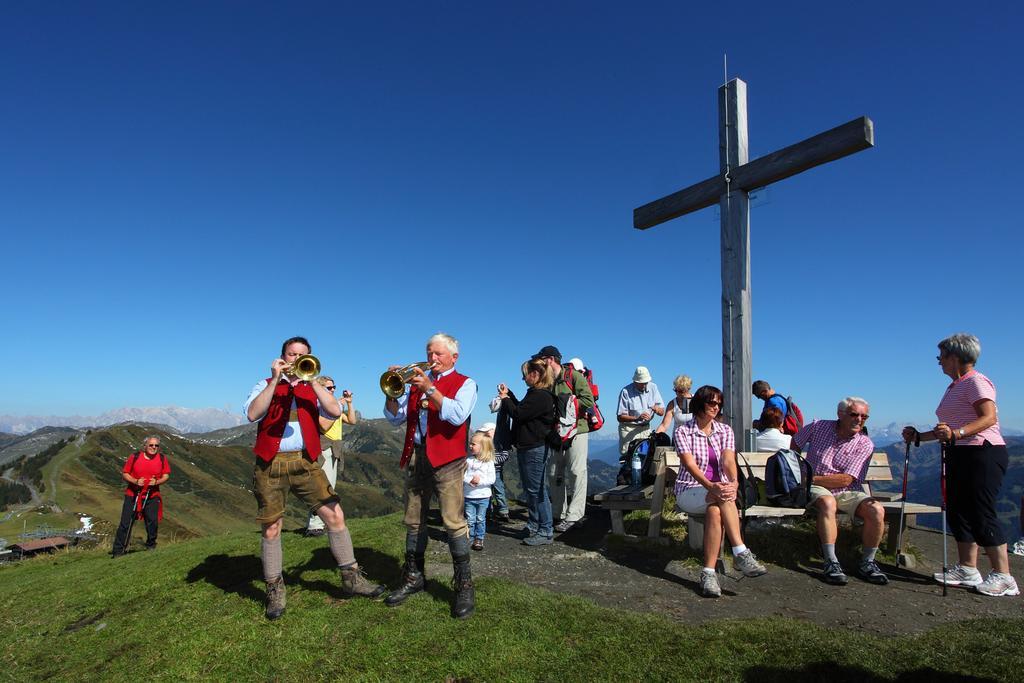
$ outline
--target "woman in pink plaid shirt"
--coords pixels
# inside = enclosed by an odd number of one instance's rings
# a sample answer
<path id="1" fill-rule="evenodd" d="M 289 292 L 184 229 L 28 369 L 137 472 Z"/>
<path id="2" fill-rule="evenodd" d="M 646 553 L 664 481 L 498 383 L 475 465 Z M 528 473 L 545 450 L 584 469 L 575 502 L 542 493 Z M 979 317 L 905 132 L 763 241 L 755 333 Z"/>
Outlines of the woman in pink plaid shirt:
<path id="1" fill-rule="evenodd" d="M 715 572 L 715 567 L 724 532 L 732 548 L 734 567 L 748 577 L 760 576 L 766 573 L 766 569 L 743 543 L 737 505 L 737 467 L 734 434 L 729 426 L 716 420 L 722 408 L 723 394 L 718 388 L 706 385 L 699 388 L 689 403 L 694 418 L 676 428 L 674 441 L 682 466 L 674 487 L 677 509 L 689 515 L 704 515 L 704 566 L 700 578 L 701 593 L 706 597 L 720 597 L 721 591 Z"/>

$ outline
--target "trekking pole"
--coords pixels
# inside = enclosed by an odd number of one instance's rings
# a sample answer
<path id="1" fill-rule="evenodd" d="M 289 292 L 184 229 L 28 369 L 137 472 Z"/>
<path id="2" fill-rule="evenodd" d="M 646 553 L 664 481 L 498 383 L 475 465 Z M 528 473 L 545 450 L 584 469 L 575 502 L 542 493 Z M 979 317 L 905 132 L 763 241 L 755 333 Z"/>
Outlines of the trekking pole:
<path id="1" fill-rule="evenodd" d="M 122 553 L 127 554 L 129 549 L 130 542 L 135 519 L 136 511 L 142 490 L 140 490 L 135 497 L 132 504 L 132 510 L 126 536 L 124 542 Z"/>
<path id="2" fill-rule="evenodd" d="M 125 542 L 124 549 L 124 553 L 128 552 L 131 539 L 131 535 L 135 520 L 142 517 L 144 514 L 145 507 L 148 502 L 150 493 L 150 488 L 148 484 L 136 495 L 133 505 L 133 509 Z M 141 508 L 140 510 L 139 498 L 145 494 L 141 502 Z"/>
<path id="3" fill-rule="evenodd" d="M 911 442 L 906 441 L 905 461 L 903 473 L 901 503 L 896 554 L 896 566 L 905 568 L 908 564 L 906 555 L 902 551 L 902 539 L 904 528 L 905 509 L 907 496 L 909 464 Z M 915 429 L 916 443 L 919 446 L 919 435 Z"/>
<path id="4" fill-rule="evenodd" d="M 940 481 L 942 505 L 941 505 L 943 533 L 943 590 L 942 595 L 946 598 L 948 589 L 947 582 L 948 565 L 947 516 L 946 470 L 948 449 L 955 443 L 955 437 L 951 434 L 949 441 L 941 443 L 940 458 Z"/>

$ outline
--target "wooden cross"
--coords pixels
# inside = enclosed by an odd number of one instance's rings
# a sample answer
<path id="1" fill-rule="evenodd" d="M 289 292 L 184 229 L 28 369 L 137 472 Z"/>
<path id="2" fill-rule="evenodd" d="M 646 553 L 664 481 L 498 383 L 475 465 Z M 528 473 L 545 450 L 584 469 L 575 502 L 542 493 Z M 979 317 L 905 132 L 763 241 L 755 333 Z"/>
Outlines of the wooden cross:
<path id="1" fill-rule="evenodd" d="M 861 117 L 833 129 L 752 161 L 748 161 L 746 82 L 734 79 L 719 88 L 719 124 L 720 174 L 638 208 L 634 210 L 634 228 L 644 230 L 672 219 L 719 203 L 721 219 L 721 245 L 723 384 L 725 411 L 738 441 L 737 450 L 748 449 L 747 432 L 751 425 L 751 306 L 749 232 L 749 193 L 755 189 L 873 146 L 873 123 L 868 117 Z M 783 377 L 779 382 L 781 388 L 785 386 Z"/>

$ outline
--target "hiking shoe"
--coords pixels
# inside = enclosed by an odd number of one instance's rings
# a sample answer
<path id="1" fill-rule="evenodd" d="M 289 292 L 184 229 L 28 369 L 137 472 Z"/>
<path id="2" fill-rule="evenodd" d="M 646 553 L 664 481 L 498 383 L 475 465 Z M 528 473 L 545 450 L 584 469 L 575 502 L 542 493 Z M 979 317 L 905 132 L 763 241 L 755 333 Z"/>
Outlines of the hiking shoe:
<path id="1" fill-rule="evenodd" d="M 1011 575 L 1002 573 L 991 572 L 980 585 L 976 585 L 976 590 L 980 593 L 987 595 L 996 597 L 1003 596 L 1014 596 L 1019 595 L 1020 591 L 1015 580 Z"/>
<path id="2" fill-rule="evenodd" d="M 385 588 L 368 580 L 357 564 L 346 568 L 346 567 L 339 568 L 342 579 L 342 591 L 345 597 L 358 597 L 378 598 L 385 590 Z"/>
<path id="3" fill-rule="evenodd" d="M 559 533 L 563 533 L 569 531 L 574 527 L 576 523 L 568 520 L 564 520 L 554 526 L 554 531 Z"/>
<path id="4" fill-rule="evenodd" d="M 847 585 L 848 579 L 838 561 L 825 560 L 823 572 L 823 577 L 826 582 L 833 585 Z"/>
<path id="5" fill-rule="evenodd" d="M 522 541 L 522 545 L 535 546 L 544 545 L 553 543 L 553 538 L 549 536 L 545 536 L 540 534 L 534 534 Z"/>
<path id="6" fill-rule="evenodd" d="M 495 518 L 498 522 L 505 523 L 509 522 L 510 520 L 509 512 L 507 511 L 499 511 L 495 514 Z"/>
<path id="7" fill-rule="evenodd" d="M 286 591 L 283 577 L 278 577 L 275 581 L 267 582 L 266 587 L 266 602 L 265 615 L 268 620 L 275 620 L 282 616 L 286 608 Z"/>
<path id="8" fill-rule="evenodd" d="M 721 589 L 715 572 L 702 571 L 700 577 L 700 592 L 703 597 L 712 597 L 716 598 L 721 597 Z"/>
<path id="9" fill-rule="evenodd" d="M 471 545 L 471 549 L 475 551 L 482 551 L 484 548 L 484 544 L 483 539 L 478 538 L 473 541 Z"/>
<path id="10" fill-rule="evenodd" d="M 767 570 L 763 564 L 759 562 L 754 554 L 748 549 L 734 557 L 734 569 L 741 572 L 745 577 L 756 577 L 766 574 Z"/>
<path id="11" fill-rule="evenodd" d="M 974 567 L 967 567 L 957 564 L 947 570 L 945 574 L 945 584 L 948 586 L 958 586 L 975 587 L 982 584 L 983 578 L 980 572 Z M 944 577 L 943 572 L 938 572 L 933 574 L 933 579 L 941 584 Z"/>
<path id="12" fill-rule="evenodd" d="M 882 572 L 875 560 L 861 562 L 857 570 L 858 576 L 867 582 L 878 585 L 886 585 L 889 580 L 886 574 Z"/>

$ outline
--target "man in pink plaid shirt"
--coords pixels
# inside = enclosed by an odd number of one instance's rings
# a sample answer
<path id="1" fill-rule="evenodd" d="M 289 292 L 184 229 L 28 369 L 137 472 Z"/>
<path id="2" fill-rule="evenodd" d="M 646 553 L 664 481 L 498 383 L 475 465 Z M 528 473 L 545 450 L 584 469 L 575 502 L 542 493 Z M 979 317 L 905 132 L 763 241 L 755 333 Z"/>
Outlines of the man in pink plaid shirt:
<path id="1" fill-rule="evenodd" d="M 840 510 L 863 521 L 862 540 L 863 556 L 856 572 L 863 580 L 880 585 L 888 584 L 888 579 L 874 560 L 884 529 L 885 509 L 862 489 L 874 448 L 873 442 L 863 433 L 865 423 L 869 416 L 869 405 L 863 398 L 848 397 L 838 403 L 837 420 L 817 420 L 804 427 L 793 437 L 792 448 L 798 452 L 807 447 L 806 459 L 814 471 L 810 507 L 817 511 L 817 528 L 824 559 L 824 581 L 837 585 L 845 585 L 848 580 L 835 554 L 835 544 L 838 532 L 836 514 Z"/>

